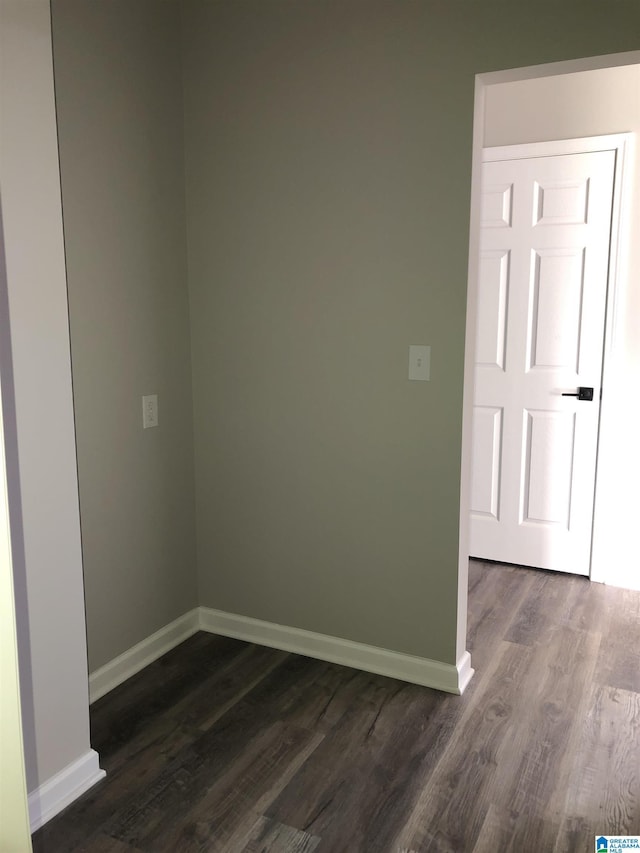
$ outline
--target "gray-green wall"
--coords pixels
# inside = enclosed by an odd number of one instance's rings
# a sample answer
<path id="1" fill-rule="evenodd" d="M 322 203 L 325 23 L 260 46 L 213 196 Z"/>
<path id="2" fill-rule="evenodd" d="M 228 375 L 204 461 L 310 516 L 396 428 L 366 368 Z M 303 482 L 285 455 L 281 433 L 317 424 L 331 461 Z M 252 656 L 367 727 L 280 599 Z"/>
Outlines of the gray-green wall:
<path id="1" fill-rule="evenodd" d="M 240 0 L 236 2 L 184 1 L 183 39 L 187 210 L 194 389 L 199 581 L 201 604 L 449 662 L 455 659 L 461 421 L 474 75 L 479 72 L 637 48 L 640 44 L 640 3 L 438 2 Z M 424 384 L 407 382 L 407 347 L 414 342 L 432 346 L 432 380 Z"/>
<path id="2" fill-rule="evenodd" d="M 68 265 L 90 653 L 93 669 L 196 602 L 193 545 L 196 540 L 199 604 L 452 663 L 455 659 L 461 423 L 474 75 L 481 72 L 639 48 L 640 4 L 633 0 L 517 3 L 492 0 L 185 0 L 181 3 L 158 0 L 52 0 Z M 407 347 L 417 342 L 432 346 L 431 382 L 407 382 Z M 139 394 L 159 392 L 161 429 L 144 433 L 139 429 Z M 191 335 L 197 537 L 194 533 L 188 340 Z M 186 183 L 189 331 L 184 253 L 183 179 Z M 179 63 L 183 72 L 184 116 L 179 85 Z M 184 128 L 185 173 L 180 174 Z"/>
<path id="3" fill-rule="evenodd" d="M 55 71 L 69 300 L 90 670 L 96 669 L 196 605 L 192 405 L 185 234 L 179 12 L 177 3 L 152 0 L 53 0 L 52 8 Z M 142 430 L 141 395 L 159 394 L 159 428 Z"/>

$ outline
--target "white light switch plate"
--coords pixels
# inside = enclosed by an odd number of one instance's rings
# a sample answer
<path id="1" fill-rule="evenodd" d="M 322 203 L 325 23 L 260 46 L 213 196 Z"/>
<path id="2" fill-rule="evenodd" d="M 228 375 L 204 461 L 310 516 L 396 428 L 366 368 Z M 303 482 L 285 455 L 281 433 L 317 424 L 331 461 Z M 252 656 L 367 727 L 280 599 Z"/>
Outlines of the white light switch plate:
<path id="1" fill-rule="evenodd" d="M 430 380 L 430 365 L 431 347 L 423 345 L 410 345 L 409 350 L 409 369 L 408 378 L 411 380 L 426 381 Z"/>
<path id="2" fill-rule="evenodd" d="M 158 426 L 158 399 L 157 395 L 144 395 L 142 398 L 143 422 L 143 427 L 145 429 Z"/>

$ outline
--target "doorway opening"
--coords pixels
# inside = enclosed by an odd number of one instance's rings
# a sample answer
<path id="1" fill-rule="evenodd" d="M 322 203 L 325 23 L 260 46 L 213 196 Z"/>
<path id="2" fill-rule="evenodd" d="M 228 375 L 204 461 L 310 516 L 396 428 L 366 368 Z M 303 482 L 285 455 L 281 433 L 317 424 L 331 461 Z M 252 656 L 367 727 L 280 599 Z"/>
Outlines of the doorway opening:
<path id="1" fill-rule="evenodd" d="M 628 134 L 484 148 L 481 229 L 476 333 L 470 546 L 472 557 L 589 576 L 606 314 L 611 315 L 615 296 L 620 202 Z"/>
<path id="2" fill-rule="evenodd" d="M 460 615 L 465 614 L 468 576 L 474 372 L 479 263 L 482 155 L 485 147 L 543 142 L 628 133 L 624 154 L 624 184 L 621 194 L 619 241 L 615 254 L 616 287 L 609 302 L 605 336 L 603 388 L 591 555 L 591 580 L 640 590 L 640 563 L 633 540 L 640 504 L 634 484 L 640 477 L 640 450 L 635 435 L 640 417 L 640 404 L 629 391 L 640 382 L 640 341 L 633 327 L 640 313 L 640 248 L 629 237 L 640 230 L 640 154 L 634 138 L 640 134 L 640 50 L 632 52 L 477 75 L 475 94 L 463 422 L 459 571 Z M 465 618 L 459 620 L 459 633 L 466 631 Z"/>

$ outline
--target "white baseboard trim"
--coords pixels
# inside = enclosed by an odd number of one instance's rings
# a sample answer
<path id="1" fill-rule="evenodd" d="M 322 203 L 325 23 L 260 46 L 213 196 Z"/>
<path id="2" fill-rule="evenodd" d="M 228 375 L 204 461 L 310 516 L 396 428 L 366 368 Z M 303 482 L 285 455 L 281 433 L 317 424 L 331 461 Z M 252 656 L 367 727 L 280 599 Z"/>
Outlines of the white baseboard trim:
<path id="1" fill-rule="evenodd" d="M 201 630 L 283 650 L 391 677 L 455 694 L 462 694 L 473 674 L 468 651 L 464 653 L 457 665 L 450 664 L 388 650 L 356 642 L 208 608 L 199 607 L 199 626 Z"/>
<path id="2" fill-rule="evenodd" d="M 455 694 L 462 694 L 473 674 L 469 653 L 465 651 L 456 665 L 405 654 L 340 638 L 203 607 L 198 607 L 173 621 L 91 674 L 89 680 L 90 702 L 94 702 L 195 633 L 200 630 L 287 651 L 394 678 Z M 88 752 L 54 776 L 28 796 L 31 833 L 35 831 L 104 777 L 107 773 L 99 767 L 99 755 L 91 748 Z"/>
<path id="3" fill-rule="evenodd" d="M 474 674 L 474 670 L 471 666 L 471 659 L 469 651 L 464 651 L 457 663 L 456 667 L 458 674 L 458 694 L 462 694 L 471 680 Z"/>
<path id="4" fill-rule="evenodd" d="M 103 696 L 199 630 L 199 620 L 198 607 L 190 611 L 143 640 L 91 674 L 89 678 L 89 695 L 91 704 Z"/>
<path id="5" fill-rule="evenodd" d="M 473 674 L 469 653 L 465 651 L 456 665 L 405 654 L 365 644 L 199 606 L 173 621 L 91 674 L 89 680 L 90 703 L 94 702 L 195 633 L 201 630 L 320 659 L 457 694 L 462 694 Z"/>
<path id="6" fill-rule="evenodd" d="M 90 748 L 86 753 L 40 786 L 28 796 L 28 806 L 31 832 L 33 833 L 104 777 L 107 773 L 99 767 L 99 755 Z"/>

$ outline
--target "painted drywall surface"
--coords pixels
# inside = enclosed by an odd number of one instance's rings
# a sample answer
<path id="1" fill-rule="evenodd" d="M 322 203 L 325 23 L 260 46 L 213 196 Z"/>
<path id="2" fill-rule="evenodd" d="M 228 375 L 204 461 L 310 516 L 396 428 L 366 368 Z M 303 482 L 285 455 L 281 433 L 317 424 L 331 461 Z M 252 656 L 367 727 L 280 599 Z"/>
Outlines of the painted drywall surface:
<path id="1" fill-rule="evenodd" d="M 461 422 L 474 73 L 635 48 L 640 16 L 637 4 L 537 4 L 413 2 L 267 2 L 216 3 L 184 0 L 183 13 L 187 211 L 194 389 L 199 585 L 203 605 L 450 662 L 455 658 Z M 432 345 L 432 377 L 430 383 L 407 382 L 407 348 L 412 342 Z"/>
<path id="2" fill-rule="evenodd" d="M 633 65 L 506 83 L 495 84 L 487 87 L 485 101 L 484 146 L 492 146 L 565 139 L 636 130 L 640 125 L 640 67 Z"/>
<path id="3" fill-rule="evenodd" d="M 185 228 L 179 21 L 177 4 L 152 0 L 90 2 L 84 0 L 54 0 L 52 7 L 54 57 L 68 279 L 89 655 L 92 672 L 196 605 L 192 408 Z M 158 394 L 159 428 L 142 430 L 141 395 Z"/>
<path id="4" fill-rule="evenodd" d="M 30 849 L 30 831 L 28 815 L 20 704 L 17 647 L 13 606 L 13 586 L 11 582 L 11 567 L 8 537 L 3 536 L 2 548 L 3 552 L 0 562 L 0 664 L 2 691 L 0 695 L 0 762 L 2 769 L 0 776 L 0 849 L 25 853 Z"/>
<path id="5" fill-rule="evenodd" d="M 0 415 L 0 686 L 0 798 L 0 850 L 30 852 L 30 835 L 22 729 L 22 722 L 12 558 L 3 419 Z M 5 296 L 7 286 L 3 230 L 0 221 L 0 290 Z M 6 375 L 8 366 L 0 360 L 0 371 Z M 6 317 L 0 332 L 4 338 L 7 331 Z"/>
<path id="6" fill-rule="evenodd" d="M 0 128 L 0 170 L 10 326 L 14 411 L 4 413 L 17 438 L 17 459 L 7 459 L 12 516 L 21 516 L 21 537 L 13 541 L 27 784 L 30 792 L 89 750 L 88 686 L 82 575 L 66 290 L 52 67 L 49 3 L 45 0 L 4 0 L 0 5 L 0 34 L 2 121 Z"/>
<path id="7" fill-rule="evenodd" d="M 2 769 L 0 776 L 0 849 L 11 851 L 26 851 L 30 849 L 30 833 L 28 813 L 20 702 L 17 647 L 11 562 L 8 529 L 6 494 L 3 488 L 3 518 L 0 524 L 0 546 L 2 553 L 0 560 L 0 680 L 2 687 L 0 695 L 0 765 Z"/>
<path id="8" fill-rule="evenodd" d="M 617 284 L 606 354 L 607 368 L 603 390 L 605 403 L 601 425 L 598 481 L 592 567 L 598 578 L 625 586 L 640 588 L 640 563 L 637 553 L 636 528 L 640 505 L 637 488 L 640 477 L 640 445 L 636 437 L 640 419 L 640 398 L 629 391 L 640 385 L 640 337 L 637 330 L 640 313 L 640 244 L 636 236 L 640 233 L 640 146 L 637 139 L 629 151 L 624 166 L 632 189 L 624 198 L 621 238 L 624 243 L 619 258 Z M 625 132 L 640 134 L 640 65 L 633 65 L 520 82 L 498 84 L 487 87 L 485 103 L 485 145 L 504 145 Z"/>

